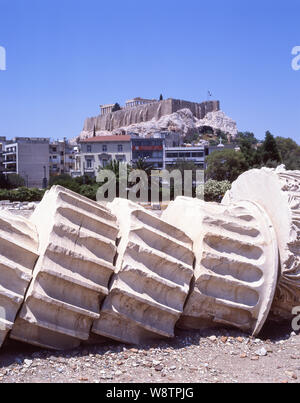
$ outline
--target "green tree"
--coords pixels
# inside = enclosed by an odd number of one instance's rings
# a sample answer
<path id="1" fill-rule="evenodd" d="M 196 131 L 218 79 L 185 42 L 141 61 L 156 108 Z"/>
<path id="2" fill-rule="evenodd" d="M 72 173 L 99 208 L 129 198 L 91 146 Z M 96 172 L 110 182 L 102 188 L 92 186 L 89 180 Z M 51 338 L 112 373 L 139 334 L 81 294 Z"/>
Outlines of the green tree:
<path id="1" fill-rule="evenodd" d="M 80 191 L 80 184 L 71 177 L 70 175 L 66 174 L 62 174 L 57 176 L 53 176 L 50 178 L 49 185 L 50 187 L 55 185 L 59 185 L 75 192 L 79 193 Z"/>
<path id="2" fill-rule="evenodd" d="M 73 180 L 80 185 L 91 185 L 96 184 L 96 178 L 93 176 L 85 174 L 85 175 L 78 177 L 74 178 Z"/>
<path id="3" fill-rule="evenodd" d="M 249 166 L 242 152 L 229 149 L 224 149 L 220 151 L 219 150 L 215 151 L 206 158 L 207 169 L 206 172 L 206 179 L 213 179 L 219 181 L 227 180 L 231 182 L 235 181 L 239 175 L 248 170 Z"/>
<path id="4" fill-rule="evenodd" d="M 120 164 L 125 164 L 122 162 L 118 161 L 114 159 L 115 160 L 110 160 L 110 161 L 104 168 L 100 168 L 100 170 L 102 169 L 109 170 L 113 171 L 118 181 L 120 168 Z M 128 173 L 131 168 L 130 166 L 126 164 L 127 172 Z"/>
<path id="5" fill-rule="evenodd" d="M 276 141 L 273 135 L 268 131 L 267 130 L 264 142 L 262 148 L 262 160 L 264 164 L 268 166 L 272 166 L 280 164 L 282 160 Z"/>
<path id="6" fill-rule="evenodd" d="M 126 168 L 126 172 L 127 178 L 128 181 L 128 176 L 130 172 L 131 168 L 132 169 L 130 165 L 116 160 L 114 159 L 115 160 L 110 160 L 110 161 L 104 168 L 100 168 L 99 171 L 99 172 L 103 170 L 108 170 L 112 171 L 115 175 L 116 181 L 116 189 L 117 197 L 119 197 L 120 179 L 120 167 L 122 163 Z M 100 186 L 104 183 L 99 182 L 99 186 Z"/>
<path id="7" fill-rule="evenodd" d="M 162 101 L 163 99 L 163 95 L 161 94 L 160 93 L 159 101 Z"/>
<path id="8" fill-rule="evenodd" d="M 121 108 L 119 104 L 120 103 L 115 103 L 112 109 L 112 112 L 115 112 L 121 110 Z"/>
<path id="9" fill-rule="evenodd" d="M 253 145 L 255 145 L 259 143 L 259 142 L 255 136 L 254 133 L 245 131 L 247 132 L 239 132 L 236 138 L 236 140 L 239 145 L 243 142 L 245 141 Z"/>
<path id="10" fill-rule="evenodd" d="M 262 160 L 262 150 L 258 145 L 259 141 L 255 137 L 254 133 L 250 132 L 239 132 L 236 139 L 236 142 L 244 156 L 250 169 L 251 168 L 259 168 L 263 165 Z"/>
<path id="11" fill-rule="evenodd" d="M 151 174 L 151 171 L 153 168 L 151 164 L 147 163 L 147 162 L 144 158 L 140 158 L 134 163 L 132 168 L 137 170 L 141 170 L 147 173 L 148 178 Z"/>
<path id="12" fill-rule="evenodd" d="M 195 172 L 200 169 L 193 161 L 191 161 L 184 159 L 177 159 L 177 161 L 170 167 L 168 169 L 170 172 L 174 170 L 179 170 L 181 173 L 183 178 L 184 172 L 185 171 L 190 171 Z"/>
<path id="13" fill-rule="evenodd" d="M 219 139 L 221 138 L 223 144 L 227 144 L 228 142 L 228 135 L 226 133 L 219 129 L 218 128 L 215 132 L 216 137 Z"/>
<path id="14" fill-rule="evenodd" d="M 198 141 L 199 139 L 199 134 L 197 133 L 189 133 L 191 134 L 187 134 L 184 138 L 184 143 L 186 144 L 190 144 Z"/>
<path id="15" fill-rule="evenodd" d="M 239 142 L 239 147 L 245 158 L 249 167 L 249 169 L 252 168 L 259 168 L 263 165 L 262 162 L 262 152 L 261 147 L 255 147 L 253 143 L 247 139 L 245 138 Z"/>
<path id="16" fill-rule="evenodd" d="M 286 167 L 286 169 L 291 170 L 299 170 L 300 168 L 300 147 L 295 141 L 290 138 L 276 137 L 276 141 L 283 163 Z"/>
<path id="17" fill-rule="evenodd" d="M 90 199 L 95 201 L 96 199 L 97 189 L 98 191 L 99 185 L 97 184 L 92 184 L 94 185 L 88 184 L 90 185 L 81 185 L 80 188 L 79 192 L 81 195 L 86 197 Z"/>

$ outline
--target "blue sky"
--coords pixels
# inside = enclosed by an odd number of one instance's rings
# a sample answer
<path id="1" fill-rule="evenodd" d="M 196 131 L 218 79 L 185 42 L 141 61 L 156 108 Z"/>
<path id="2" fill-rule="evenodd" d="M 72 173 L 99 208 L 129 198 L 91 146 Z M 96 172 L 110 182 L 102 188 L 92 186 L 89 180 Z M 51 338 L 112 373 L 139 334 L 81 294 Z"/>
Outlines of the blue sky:
<path id="1" fill-rule="evenodd" d="M 292 48 L 300 44 L 300 0 L 275 1 L 271 0 L 216 0 L 212 1 L 192 0 L 180 1 L 174 0 L 0 0 L 0 46 L 5 47 L 7 54 L 7 71 L 0 71 L 0 135 L 63 138 L 77 136 L 82 129 L 85 117 L 98 115 L 100 103 L 122 103 L 133 97 L 158 98 L 161 92 L 165 98 L 171 97 L 194 101 L 206 100 L 208 88 L 219 101 L 224 112 L 237 121 L 239 129 L 253 131 L 258 138 L 263 138 L 265 130 L 269 130 L 275 135 L 294 138 L 300 145 L 300 71 L 295 71 L 291 68 Z"/>

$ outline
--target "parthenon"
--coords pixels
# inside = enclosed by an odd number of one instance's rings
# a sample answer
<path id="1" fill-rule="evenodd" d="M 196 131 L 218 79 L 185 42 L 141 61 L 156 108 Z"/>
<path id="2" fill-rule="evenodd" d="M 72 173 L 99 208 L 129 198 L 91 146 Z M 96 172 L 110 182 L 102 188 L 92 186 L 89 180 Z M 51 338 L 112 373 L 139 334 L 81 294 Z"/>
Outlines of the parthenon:
<path id="1" fill-rule="evenodd" d="M 136 98 L 134 98 L 131 100 L 126 101 L 125 106 L 125 108 L 135 107 L 140 105 L 149 104 L 156 102 L 158 101 L 155 99 L 149 100 L 151 99 L 145 99 L 138 97 Z"/>

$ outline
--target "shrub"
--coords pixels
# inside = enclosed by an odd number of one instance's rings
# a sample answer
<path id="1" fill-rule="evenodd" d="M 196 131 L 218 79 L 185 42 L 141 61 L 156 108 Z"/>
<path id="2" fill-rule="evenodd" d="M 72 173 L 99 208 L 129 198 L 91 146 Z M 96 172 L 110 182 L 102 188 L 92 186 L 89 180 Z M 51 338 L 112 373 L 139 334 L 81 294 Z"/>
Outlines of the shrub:
<path id="1" fill-rule="evenodd" d="M 0 189 L 0 200 L 9 200 L 12 202 L 18 201 L 23 202 L 28 202 L 39 201 L 43 198 L 45 191 L 40 189 L 35 188 L 31 188 L 21 187 L 21 188 L 10 190 L 4 189 Z"/>
<path id="2" fill-rule="evenodd" d="M 95 185 L 84 185 L 80 186 L 80 188 L 79 192 L 81 195 L 86 197 L 92 200 L 96 200 L 96 196 L 99 185 L 97 184 Z"/>
<path id="3" fill-rule="evenodd" d="M 71 176 L 67 174 L 64 174 L 56 176 L 50 178 L 49 185 L 49 187 L 56 186 L 54 185 L 59 185 L 68 189 L 75 192 L 79 193 L 80 189 L 80 184 L 71 177 Z"/>
<path id="4" fill-rule="evenodd" d="M 13 189 L 25 186 L 25 182 L 24 178 L 17 174 L 10 174 L 6 176 L 8 177 L 7 178 L 8 186 L 6 186 L 10 189 Z"/>
<path id="5" fill-rule="evenodd" d="M 231 184 L 228 180 L 224 181 L 209 180 L 205 183 L 204 190 L 204 197 L 205 201 L 208 201 L 221 202 L 222 199 L 227 191 L 231 189 Z"/>

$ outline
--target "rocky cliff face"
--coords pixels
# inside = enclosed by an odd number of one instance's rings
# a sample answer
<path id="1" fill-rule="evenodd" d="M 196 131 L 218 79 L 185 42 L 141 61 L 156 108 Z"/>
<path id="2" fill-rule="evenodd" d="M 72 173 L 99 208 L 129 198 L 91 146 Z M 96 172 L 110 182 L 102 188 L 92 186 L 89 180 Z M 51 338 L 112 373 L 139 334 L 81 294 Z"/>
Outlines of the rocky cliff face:
<path id="1" fill-rule="evenodd" d="M 124 133 L 128 134 L 131 133 L 136 133 L 143 137 L 147 137 L 151 136 L 155 133 L 165 131 L 172 131 L 180 133 L 184 136 L 190 133 L 199 132 L 202 126 L 209 126 L 216 130 L 218 129 L 228 134 L 233 138 L 235 138 L 238 132 L 236 123 L 223 112 L 219 111 L 208 112 L 203 119 L 197 119 L 190 109 L 185 108 L 171 114 L 163 116 L 158 119 L 154 118 L 148 121 L 143 122 L 121 127 L 112 131 L 104 130 L 96 130 L 96 136 Z M 80 139 L 88 138 L 93 136 L 93 129 L 85 127 L 83 131 L 80 134 Z"/>
<path id="2" fill-rule="evenodd" d="M 230 118 L 222 111 L 217 111 L 213 112 L 210 112 L 206 114 L 206 116 L 202 119 L 198 120 L 197 124 L 195 125 L 198 127 L 209 126 L 216 130 L 217 129 L 219 129 L 227 134 L 229 134 L 234 138 L 235 138 L 238 132 L 236 122 L 234 121 Z"/>

